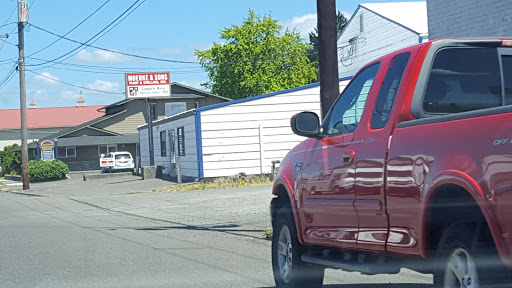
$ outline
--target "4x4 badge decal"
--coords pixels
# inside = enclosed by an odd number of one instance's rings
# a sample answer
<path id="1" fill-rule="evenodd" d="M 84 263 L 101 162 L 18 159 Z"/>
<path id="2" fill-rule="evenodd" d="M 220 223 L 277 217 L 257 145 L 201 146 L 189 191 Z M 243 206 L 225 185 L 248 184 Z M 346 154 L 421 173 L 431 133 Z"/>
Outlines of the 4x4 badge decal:
<path id="1" fill-rule="evenodd" d="M 300 171 L 302 166 L 302 161 L 298 161 L 295 163 L 295 167 L 297 171 Z"/>

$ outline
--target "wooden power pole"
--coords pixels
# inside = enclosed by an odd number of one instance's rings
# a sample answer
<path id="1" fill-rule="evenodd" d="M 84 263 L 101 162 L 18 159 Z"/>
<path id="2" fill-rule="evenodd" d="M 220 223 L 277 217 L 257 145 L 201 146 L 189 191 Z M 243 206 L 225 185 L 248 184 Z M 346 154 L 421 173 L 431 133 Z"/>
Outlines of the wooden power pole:
<path id="1" fill-rule="evenodd" d="M 18 0 L 18 37 L 19 59 L 18 68 L 20 83 L 20 106 L 21 128 L 21 155 L 23 190 L 29 190 L 28 158 L 27 135 L 26 105 L 26 95 L 25 72 L 24 42 L 24 26 L 27 21 L 28 23 L 28 2 L 20 0 Z"/>
<path id="2" fill-rule="evenodd" d="M 325 117 L 330 108 L 334 103 L 339 94 L 339 78 L 338 71 L 337 48 L 336 9 L 335 0 L 317 0 L 317 22 L 318 32 L 319 66 L 320 90 L 320 95 L 322 119 Z"/>

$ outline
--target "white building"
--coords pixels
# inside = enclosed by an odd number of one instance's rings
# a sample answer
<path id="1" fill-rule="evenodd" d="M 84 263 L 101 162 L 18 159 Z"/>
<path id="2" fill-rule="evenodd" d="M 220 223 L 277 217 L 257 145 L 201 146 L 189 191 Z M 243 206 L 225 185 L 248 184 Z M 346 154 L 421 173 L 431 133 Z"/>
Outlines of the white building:
<path id="1" fill-rule="evenodd" d="M 180 156 L 182 176 L 197 179 L 234 175 L 242 172 L 250 174 L 270 173 L 272 160 L 281 160 L 289 150 L 305 139 L 292 133 L 290 126 L 290 119 L 295 114 L 305 110 L 320 113 L 319 83 L 263 95 L 228 102 L 191 110 L 153 122 L 153 142 L 154 164 L 163 167 L 163 174 L 175 175 L 176 171 L 173 167 L 173 156 Z M 150 155 L 148 131 L 148 125 L 139 126 L 141 165 L 146 166 L 150 165 Z M 348 83 L 350 78 L 339 79 L 341 92 Z M 180 140 L 179 134 L 182 130 L 184 137 Z"/>
<path id="2" fill-rule="evenodd" d="M 360 4 L 348 22 L 338 38 L 338 55 L 339 77 L 353 76 L 359 69 L 367 63 L 386 54 L 409 46 L 428 41 L 428 28 L 426 1 L 416 2 L 378 3 Z"/>

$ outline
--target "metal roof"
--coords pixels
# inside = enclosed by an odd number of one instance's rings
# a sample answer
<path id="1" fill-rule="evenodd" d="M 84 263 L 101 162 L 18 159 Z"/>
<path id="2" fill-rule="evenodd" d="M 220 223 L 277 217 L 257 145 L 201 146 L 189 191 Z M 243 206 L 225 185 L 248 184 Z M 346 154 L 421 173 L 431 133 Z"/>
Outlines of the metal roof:
<path id="1" fill-rule="evenodd" d="M 95 105 L 97 106 L 63 107 L 37 108 L 29 108 L 26 110 L 27 124 L 28 128 L 40 128 L 63 127 L 73 127 L 100 117 L 104 115 L 104 112 L 98 112 L 98 110 L 105 106 Z M 2 109 L 0 112 L 0 129 L 21 129 L 20 118 L 20 109 Z"/>

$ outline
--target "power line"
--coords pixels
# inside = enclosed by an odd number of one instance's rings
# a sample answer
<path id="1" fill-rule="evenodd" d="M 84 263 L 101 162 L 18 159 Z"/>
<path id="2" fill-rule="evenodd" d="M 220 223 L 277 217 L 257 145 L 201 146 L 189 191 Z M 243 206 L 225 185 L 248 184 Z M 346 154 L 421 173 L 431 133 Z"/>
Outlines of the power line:
<path id="1" fill-rule="evenodd" d="M 1 39 L 0 37 L 0 40 L 4 42 L 5 43 L 9 44 L 15 47 L 17 47 L 17 45 L 10 42 L 4 39 Z"/>
<path id="2" fill-rule="evenodd" d="M 17 67 L 15 63 L 12 68 L 9 71 L 2 81 L 0 81 L 0 88 L 3 87 L 8 84 L 15 74 L 16 68 Z"/>
<path id="3" fill-rule="evenodd" d="M 93 12 L 83 20 L 75 26 L 65 34 L 62 36 L 66 36 L 75 30 L 80 26 L 94 15 L 109 2 L 111 1 L 109 0 L 107 0 L 99 7 Z M 55 44 L 59 41 L 62 40 L 62 37 L 59 38 L 53 42 L 37 51 L 27 56 L 28 57 L 32 56 L 50 47 Z"/>
<path id="4" fill-rule="evenodd" d="M 60 83 L 70 86 L 86 90 L 98 92 L 107 94 L 116 95 L 125 95 L 122 93 L 118 93 L 107 91 L 89 88 L 82 86 L 77 85 L 66 82 L 53 78 L 49 77 L 33 71 L 31 70 L 25 70 L 27 71 L 40 76 L 54 81 Z"/>
<path id="5" fill-rule="evenodd" d="M 133 4 L 120 15 L 104 28 L 84 43 L 72 40 L 74 41 L 71 41 L 80 44 L 78 47 L 56 58 L 51 60 L 44 63 L 36 64 L 28 64 L 25 66 L 38 66 L 53 62 L 58 60 L 70 54 L 84 46 L 90 46 L 87 43 L 91 41 L 112 25 L 125 14 L 141 0 L 136 0 Z M 41 28 L 35 25 L 31 24 L 28 24 L 38 29 L 59 37 L 63 39 L 70 40 L 70 39 L 62 35 L 57 34 Z"/>
<path id="6" fill-rule="evenodd" d="M 0 28 L 0 29 L 4 27 L 5 26 L 17 23 L 18 22 L 9 23 L 11 24 L 6 24 L 11 18 L 16 11 L 17 10 L 17 6 L 15 6 L 15 7 L 11 13 L 8 18 L 5 22 Z M 17 26 L 15 26 L 11 31 L 11 32 L 7 34 L 11 35 L 16 30 Z M 29 11 L 31 9 L 33 5 L 36 1 L 37 0 L 33 0 L 29 7 Z M 2 45 L 0 47 L 0 51 L 2 50 L 5 44 L 6 43 L 2 43 Z"/>
<path id="7" fill-rule="evenodd" d="M 55 62 L 55 64 L 59 65 L 84 68 L 94 69 L 101 71 L 112 71 L 125 72 L 147 70 L 169 70 L 172 72 L 193 69 L 197 69 L 200 67 L 198 66 L 174 67 L 124 67 L 104 66 L 90 65 L 78 64 L 66 62 L 60 62 Z M 41 61 L 49 61 L 49 60 L 33 57 L 29 58 Z M 36 69 L 38 70 L 41 68 Z"/>
<path id="8" fill-rule="evenodd" d="M 46 29 L 40 27 L 31 23 L 29 25 L 35 28 L 55 36 L 60 37 L 69 41 L 89 47 L 104 51 L 122 55 L 137 58 L 156 61 L 173 63 L 186 64 L 199 64 L 199 62 L 187 61 L 175 60 L 160 58 L 144 56 L 128 53 L 121 52 L 92 45 L 74 40 L 57 34 Z M 38 64 L 34 64 L 29 66 L 37 66 L 42 65 L 47 63 L 42 63 Z M 63 57 L 63 56 L 48 62 L 49 63 Z"/>
<path id="9" fill-rule="evenodd" d="M 93 44 L 94 43 L 103 37 L 107 34 L 113 29 L 120 24 L 135 11 L 147 0 L 144 0 L 141 2 L 133 9 L 120 20 L 114 25 L 109 29 L 102 34 L 89 44 Z M 86 47 L 82 48 L 78 51 L 74 53 L 59 61 L 60 62 L 64 61 L 72 57 L 77 54 L 81 51 L 85 49 L 85 48 Z M 49 65 L 52 66 L 54 65 Z"/>

